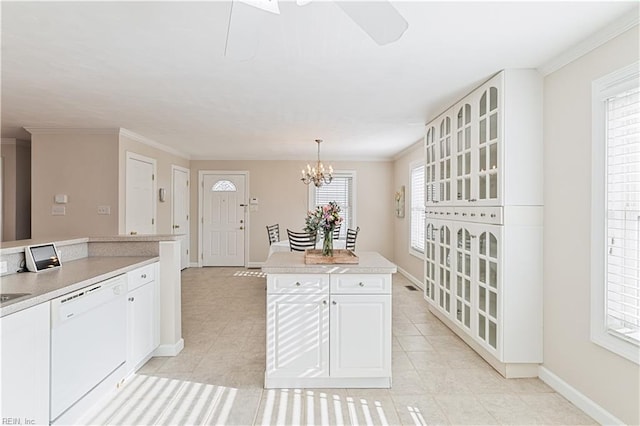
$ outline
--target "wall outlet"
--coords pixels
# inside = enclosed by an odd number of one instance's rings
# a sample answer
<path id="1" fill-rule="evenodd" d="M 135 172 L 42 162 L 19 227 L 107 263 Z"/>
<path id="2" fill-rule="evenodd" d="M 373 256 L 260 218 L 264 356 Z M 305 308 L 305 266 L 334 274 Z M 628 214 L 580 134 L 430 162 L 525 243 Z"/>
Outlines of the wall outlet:
<path id="1" fill-rule="evenodd" d="M 8 270 L 8 262 L 6 261 L 0 261 L 0 273 L 6 273 Z"/>
<path id="2" fill-rule="evenodd" d="M 98 214 L 101 215 L 109 215 L 111 214 L 110 210 L 110 206 L 98 206 Z"/>
<path id="3" fill-rule="evenodd" d="M 52 208 L 51 214 L 54 215 L 66 215 L 66 209 L 65 205 L 53 205 Z"/>

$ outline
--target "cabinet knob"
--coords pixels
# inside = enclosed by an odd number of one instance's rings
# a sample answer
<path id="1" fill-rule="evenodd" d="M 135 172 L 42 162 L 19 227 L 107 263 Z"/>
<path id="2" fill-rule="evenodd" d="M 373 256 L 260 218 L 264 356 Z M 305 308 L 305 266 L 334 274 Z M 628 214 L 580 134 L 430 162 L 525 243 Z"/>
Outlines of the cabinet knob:
<path id="1" fill-rule="evenodd" d="M 477 215 L 475 213 L 471 213 L 470 216 L 474 217 Z"/>
<path id="2" fill-rule="evenodd" d="M 497 217 L 496 216 L 496 214 L 491 214 L 490 216 L 493 218 Z"/>
<path id="3" fill-rule="evenodd" d="M 359 284 L 357 284 L 361 287 L 364 287 L 364 283 L 363 282 L 359 282 Z"/>
<path id="4" fill-rule="evenodd" d="M 297 287 L 301 286 L 301 283 L 300 282 L 296 282 L 295 284 Z"/>
<path id="5" fill-rule="evenodd" d="M 335 305 L 338 303 L 334 300 L 333 302 L 332 300 L 332 304 Z"/>
<path id="6" fill-rule="evenodd" d="M 474 198 L 467 200 L 470 202 L 475 202 L 478 200 Z"/>
<path id="7" fill-rule="evenodd" d="M 146 274 L 142 274 L 141 277 L 141 278 L 146 279 L 147 277 L 147 275 Z"/>
<path id="8" fill-rule="evenodd" d="M 127 299 L 131 302 L 135 301 L 134 300 L 134 297 L 130 297 Z"/>
<path id="9" fill-rule="evenodd" d="M 327 301 L 325 300 L 323 300 L 323 305 L 327 305 Z"/>
<path id="10" fill-rule="evenodd" d="M 180 226 L 178 225 L 173 225 L 173 228 L 176 229 L 180 228 Z"/>
<path id="11" fill-rule="evenodd" d="M 481 213 L 480 215 L 481 217 L 485 217 L 487 215 L 485 213 Z"/>

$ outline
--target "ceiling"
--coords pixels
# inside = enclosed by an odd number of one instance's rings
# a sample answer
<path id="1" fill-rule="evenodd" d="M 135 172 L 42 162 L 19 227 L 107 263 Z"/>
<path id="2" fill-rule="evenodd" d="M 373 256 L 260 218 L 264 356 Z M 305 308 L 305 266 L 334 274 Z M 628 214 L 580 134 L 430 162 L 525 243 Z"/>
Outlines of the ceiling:
<path id="1" fill-rule="evenodd" d="M 425 2 L 392 2 L 410 25 L 399 41 L 380 47 L 333 2 L 316 0 L 302 7 L 293 2 L 280 2 L 281 15 L 265 14 L 257 52 L 251 60 L 239 60 L 224 55 L 231 3 L 224 1 L 176 2 L 2 2 L 2 137 L 27 137 L 23 127 L 68 128 L 123 128 L 184 153 L 189 158 L 232 159 L 313 159 L 316 154 L 315 138 L 323 138 L 322 159 L 389 159 L 421 138 L 424 123 L 497 71 L 504 68 L 538 68 L 623 15 L 637 14 L 637 2 Z"/>

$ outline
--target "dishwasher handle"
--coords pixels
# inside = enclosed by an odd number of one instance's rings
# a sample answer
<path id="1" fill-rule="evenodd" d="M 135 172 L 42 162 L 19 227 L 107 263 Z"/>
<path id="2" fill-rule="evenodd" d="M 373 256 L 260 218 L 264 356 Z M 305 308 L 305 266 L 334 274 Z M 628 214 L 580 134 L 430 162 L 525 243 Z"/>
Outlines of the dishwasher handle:
<path id="1" fill-rule="evenodd" d="M 118 276 L 65 295 L 51 301 L 51 329 L 65 322 L 72 320 L 97 307 L 115 300 L 121 298 L 125 297 L 127 285 L 125 274 Z"/>

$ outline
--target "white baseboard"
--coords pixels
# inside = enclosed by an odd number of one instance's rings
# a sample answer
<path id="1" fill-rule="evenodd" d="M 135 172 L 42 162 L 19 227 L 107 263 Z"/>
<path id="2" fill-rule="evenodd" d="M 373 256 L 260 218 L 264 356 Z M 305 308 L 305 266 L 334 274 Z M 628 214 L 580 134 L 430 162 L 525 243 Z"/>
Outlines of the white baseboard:
<path id="1" fill-rule="evenodd" d="M 265 262 L 248 262 L 247 267 L 248 268 L 262 268 Z"/>
<path id="2" fill-rule="evenodd" d="M 602 425 L 620 425 L 624 423 L 599 405 L 543 366 L 540 366 L 538 374 L 540 379 L 565 398 L 575 405 Z"/>
<path id="3" fill-rule="evenodd" d="M 179 341 L 174 344 L 165 344 L 161 345 L 153 351 L 153 356 L 175 356 L 179 354 L 184 347 L 184 340 L 182 337 Z"/>
<path id="4" fill-rule="evenodd" d="M 422 281 L 416 278 L 410 274 L 405 270 L 398 266 L 397 267 L 398 272 L 406 278 L 413 284 L 424 291 L 424 289 Z"/>
<path id="5" fill-rule="evenodd" d="M 198 262 L 190 262 L 189 265 L 190 268 L 196 268 L 200 266 Z"/>

